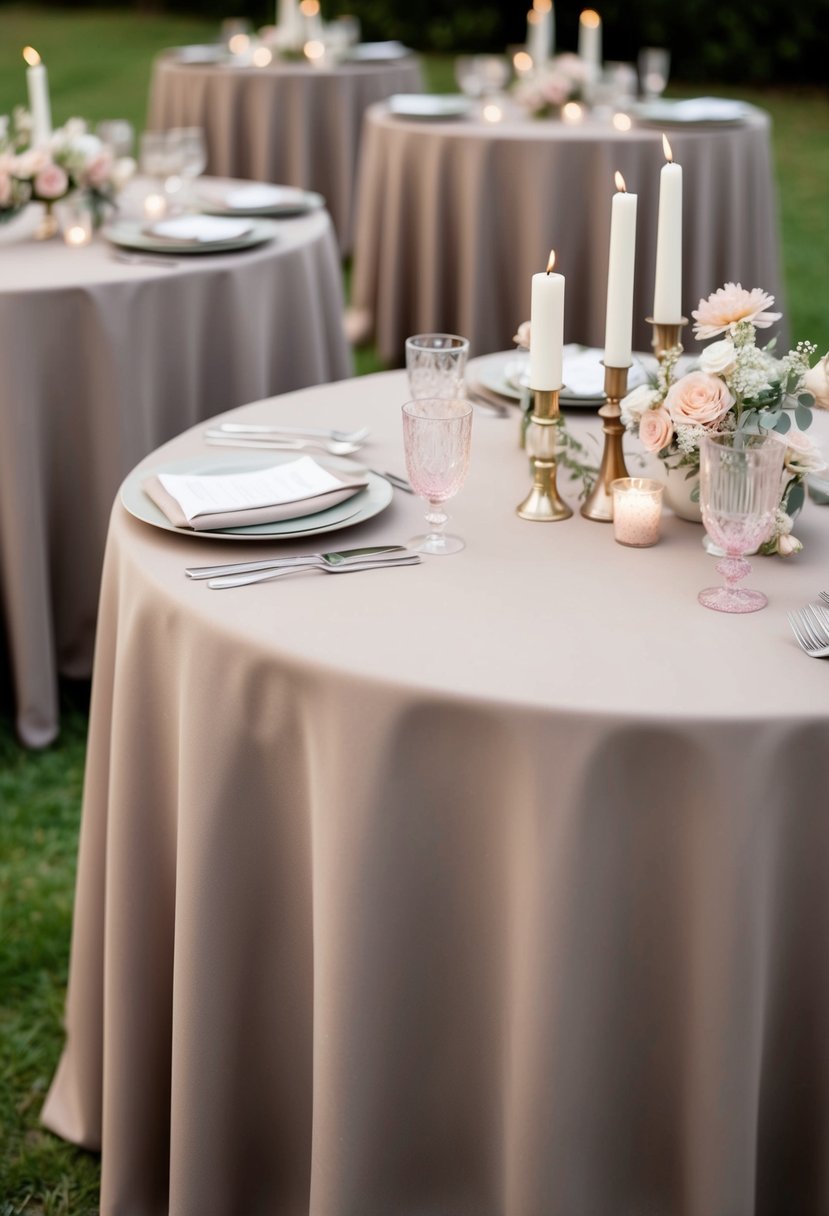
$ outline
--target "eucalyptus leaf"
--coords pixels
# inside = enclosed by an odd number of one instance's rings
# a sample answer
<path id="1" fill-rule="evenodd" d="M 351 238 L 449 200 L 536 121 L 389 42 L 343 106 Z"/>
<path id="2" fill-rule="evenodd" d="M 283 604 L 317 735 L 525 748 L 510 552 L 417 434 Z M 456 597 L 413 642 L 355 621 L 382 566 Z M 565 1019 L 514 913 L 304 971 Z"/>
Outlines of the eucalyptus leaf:
<path id="1" fill-rule="evenodd" d="M 700 483 L 698 482 L 692 489 L 690 493 L 690 501 L 694 503 L 698 503 L 700 499 Z"/>
<path id="2" fill-rule="evenodd" d="M 773 428 L 778 434 L 786 434 L 791 428 L 791 419 L 788 413 L 782 413 Z"/>
<path id="3" fill-rule="evenodd" d="M 763 427 L 770 429 L 774 429 L 781 417 L 781 411 L 777 410 L 761 410 L 759 413 L 759 421 Z"/>
<path id="4" fill-rule="evenodd" d="M 803 391 L 799 394 L 797 400 L 801 406 L 810 408 L 814 406 L 815 399 L 812 393 Z"/>
<path id="5" fill-rule="evenodd" d="M 812 414 L 811 409 L 802 404 L 797 406 L 795 413 L 795 421 L 799 429 L 803 431 L 807 430 L 810 426 L 812 421 Z"/>
<path id="6" fill-rule="evenodd" d="M 785 507 L 787 514 L 793 517 L 803 506 L 805 499 L 805 486 L 801 483 L 795 482 L 791 487 L 786 498 Z"/>

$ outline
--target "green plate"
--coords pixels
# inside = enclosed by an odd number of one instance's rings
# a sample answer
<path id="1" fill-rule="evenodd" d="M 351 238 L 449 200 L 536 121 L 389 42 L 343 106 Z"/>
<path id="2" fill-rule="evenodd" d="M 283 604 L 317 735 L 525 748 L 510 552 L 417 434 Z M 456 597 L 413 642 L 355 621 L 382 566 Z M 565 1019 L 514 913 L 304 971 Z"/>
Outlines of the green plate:
<path id="1" fill-rule="evenodd" d="M 231 240 L 200 242 L 165 240 L 154 237 L 143 230 L 146 222 L 119 221 L 103 230 L 103 234 L 111 243 L 121 248 L 157 254 L 168 254 L 177 256 L 239 251 L 260 245 L 273 239 L 277 233 L 274 225 L 264 220 L 253 220 L 251 230 L 243 235 Z"/>

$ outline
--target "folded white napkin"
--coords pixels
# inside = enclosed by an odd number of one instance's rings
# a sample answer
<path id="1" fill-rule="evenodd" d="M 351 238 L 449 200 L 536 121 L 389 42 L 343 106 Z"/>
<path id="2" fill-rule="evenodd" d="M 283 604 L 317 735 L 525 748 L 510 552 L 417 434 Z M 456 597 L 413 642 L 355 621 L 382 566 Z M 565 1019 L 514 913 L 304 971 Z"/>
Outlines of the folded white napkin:
<path id="1" fill-rule="evenodd" d="M 256 209 L 303 204 L 307 198 L 305 192 L 301 188 L 254 183 L 248 186 L 229 187 L 217 195 L 222 205 L 232 210 L 244 210 L 251 211 Z"/>
<path id="2" fill-rule="evenodd" d="M 294 460 L 260 470 L 214 475 L 200 475 L 159 473 L 148 478 L 143 484 L 143 489 L 174 526 L 198 530 L 215 530 L 302 517 L 323 510 L 352 496 L 368 484 L 365 474 L 348 475 L 325 468 L 310 457 L 302 456 Z"/>
<path id="3" fill-rule="evenodd" d="M 712 97 L 700 97 L 679 100 L 663 99 L 647 103 L 643 108 L 645 113 L 655 119 L 692 124 L 710 122 L 738 122 L 744 120 L 750 112 L 750 108 L 745 102 L 733 99 Z"/>
<path id="4" fill-rule="evenodd" d="M 236 240 L 248 234 L 252 230 L 249 221 L 230 218 L 199 215 L 184 215 L 154 222 L 144 228 L 145 234 L 164 240 L 179 242 L 206 243 Z"/>

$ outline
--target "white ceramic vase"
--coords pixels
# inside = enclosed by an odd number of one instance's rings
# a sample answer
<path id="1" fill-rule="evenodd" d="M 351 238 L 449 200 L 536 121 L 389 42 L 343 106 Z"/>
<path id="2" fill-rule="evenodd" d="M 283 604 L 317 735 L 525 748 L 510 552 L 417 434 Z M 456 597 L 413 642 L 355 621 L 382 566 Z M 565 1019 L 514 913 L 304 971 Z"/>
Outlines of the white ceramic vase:
<path id="1" fill-rule="evenodd" d="M 679 517 L 690 522 L 701 523 L 702 519 L 699 497 L 699 474 L 687 478 L 688 469 L 684 467 L 674 468 L 663 466 L 665 481 L 664 499 L 666 504 Z M 696 487 L 696 501 L 692 501 L 691 496 Z"/>

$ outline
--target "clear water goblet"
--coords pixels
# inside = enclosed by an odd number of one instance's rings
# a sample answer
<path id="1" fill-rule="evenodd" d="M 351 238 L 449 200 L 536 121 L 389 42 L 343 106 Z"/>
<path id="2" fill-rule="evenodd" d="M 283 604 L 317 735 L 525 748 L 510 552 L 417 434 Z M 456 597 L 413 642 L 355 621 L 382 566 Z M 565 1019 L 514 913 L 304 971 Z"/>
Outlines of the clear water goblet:
<path id="1" fill-rule="evenodd" d="M 666 48 L 646 47 L 639 52 L 638 61 L 639 80 L 641 93 L 645 100 L 656 100 L 662 95 L 668 83 L 670 66 L 670 53 Z"/>
<path id="2" fill-rule="evenodd" d="M 204 129 L 195 128 L 176 128 L 169 131 L 168 137 L 171 158 L 174 165 L 176 176 L 182 180 L 182 206 L 188 206 L 192 204 L 193 183 L 207 168 L 207 150 Z"/>
<path id="3" fill-rule="evenodd" d="M 426 519 L 430 530 L 408 541 L 408 546 L 419 552 L 434 555 L 448 555 L 462 550 L 466 545 L 460 536 L 446 534 L 445 527 L 448 517 L 443 505 L 458 493 L 465 479 L 469 461 L 472 419 L 472 405 L 461 399 L 439 397 L 414 400 L 403 405 L 403 430 L 405 458 L 408 477 L 415 492 L 427 501 Z"/>
<path id="4" fill-rule="evenodd" d="M 119 158 L 128 157 L 132 155 L 135 137 L 134 126 L 126 119 L 113 119 L 99 122 L 96 127 L 96 133 L 103 143 L 111 149 L 114 157 Z"/>
<path id="5" fill-rule="evenodd" d="M 726 555 L 714 567 L 725 579 L 724 586 L 707 588 L 699 593 L 698 600 L 705 607 L 728 613 L 745 613 L 757 611 L 766 606 L 767 598 L 761 592 L 736 586 L 752 569 L 745 555 L 751 553 L 771 535 L 781 494 L 781 479 L 785 446 L 772 435 L 756 436 L 738 432 L 704 437 L 700 449 L 700 500 L 703 522 L 708 534 Z"/>
<path id="6" fill-rule="evenodd" d="M 406 352 L 406 365 L 411 395 L 415 399 L 442 397 L 447 398 L 459 398 L 463 396 L 465 371 L 469 350 L 469 341 L 457 335 L 434 333 L 426 333 L 407 338 L 405 346 Z"/>

